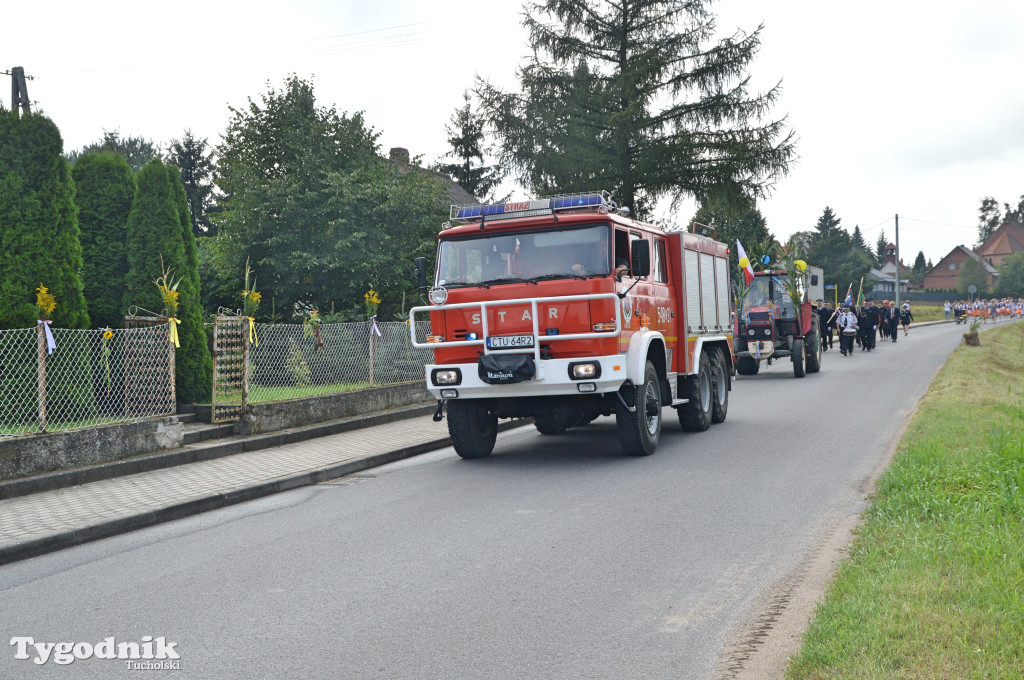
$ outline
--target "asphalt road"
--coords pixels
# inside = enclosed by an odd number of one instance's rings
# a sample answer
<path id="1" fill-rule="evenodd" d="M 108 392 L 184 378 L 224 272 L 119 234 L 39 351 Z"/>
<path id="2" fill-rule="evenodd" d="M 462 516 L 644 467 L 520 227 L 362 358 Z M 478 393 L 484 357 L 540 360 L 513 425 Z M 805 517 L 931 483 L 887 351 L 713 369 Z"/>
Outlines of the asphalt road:
<path id="1" fill-rule="evenodd" d="M 0 568 L 0 620 L 6 640 L 28 635 L 38 642 L 142 641 L 146 635 L 176 643 L 180 671 L 131 670 L 123 661 L 92 658 L 62 665 L 15 659 L 16 646 L 0 646 L 0 678 L 113 678 L 168 671 L 176 678 L 673 678 L 729 678 L 729 669 L 759 645 L 744 646 L 802 586 L 809 560 L 838 528 L 864 509 L 870 480 L 887 458 L 891 443 L 964 329 L 947 325 L 911 329 L 911 336 L 847 358 L 828 351 L 821 373 L 796 380 L 786 360 L 736 382 L 727 421 L 702 434 L 683 433 L 669 408 L 659 451 L 648 459 L 622 456 L 612 418 L 562 436 L 544 437 L 527 428 L 501 434 L 494 456 L 463 462 L 448 449 L 364 473 L 356 478 L 305 488 Z"/>

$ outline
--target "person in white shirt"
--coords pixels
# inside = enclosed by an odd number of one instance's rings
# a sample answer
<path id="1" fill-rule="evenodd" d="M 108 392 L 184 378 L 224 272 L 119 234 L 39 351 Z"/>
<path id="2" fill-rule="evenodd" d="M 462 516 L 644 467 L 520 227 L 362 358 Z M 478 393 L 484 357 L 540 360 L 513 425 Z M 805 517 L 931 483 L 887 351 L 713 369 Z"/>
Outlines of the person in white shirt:
<path id="1" fill-rule="evenodd" d="M 837 320 L 837 325 L 840 331 L 840 345 L 842 355 L 849 356 L 853 354 L 853 350 L 854 340 L 857 334 L 858 324 L 858 320 L 856 315 L 852 313 L 849 306 L 844 305 L 843 310 L 840 314 Z"/>

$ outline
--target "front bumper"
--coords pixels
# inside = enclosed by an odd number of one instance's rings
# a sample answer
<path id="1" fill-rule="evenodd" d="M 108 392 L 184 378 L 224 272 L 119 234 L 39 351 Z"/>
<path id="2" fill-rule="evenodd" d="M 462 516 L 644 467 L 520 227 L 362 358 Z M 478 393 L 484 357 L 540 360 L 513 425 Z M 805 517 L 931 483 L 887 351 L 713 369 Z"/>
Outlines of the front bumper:
<path id="1" fill-rule="evenodd" d="M 566 358 L 540 360 L 536 362 L 536 374 L 532 379 L 517 383 L 496 385 L 487 383 L 479 378 L 477 364 L 432 364 L 426 366 L 427 389 L 437 399 L 448 398 L 469 399 L 492 398 L 506 398 L 607 393 L 617 391 L 627 379 L 625 355 Z M 600 363 L 600 376 L 596 378 L 571 379 L 569 375 L 570 365 L 583 362 Z M 461 372 L 461 383 L 456 385 L 436 385 L 431 382 L 435 369 L 447 369 L 458 368 Z M 442 397 L 442 390 L 457 390 L 457 397 Z M 580 390 L 580 384 L 593 385 L 593 389 Z"/>

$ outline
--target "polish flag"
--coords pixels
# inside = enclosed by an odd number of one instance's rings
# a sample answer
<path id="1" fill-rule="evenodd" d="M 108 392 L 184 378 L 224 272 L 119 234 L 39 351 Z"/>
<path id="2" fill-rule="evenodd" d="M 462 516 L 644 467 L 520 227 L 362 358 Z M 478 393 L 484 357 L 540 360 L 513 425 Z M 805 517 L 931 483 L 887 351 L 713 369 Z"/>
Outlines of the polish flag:
<path id="1" fill-rule="evenodd" d="M 743 272 L 745 283 L 748 287 L 754 279 L 754 274 L 748 258 L 739 240 L 737 239 L 738 256 L 740 260 L 747 259 L 748 261 L 746 267 L 743 268 Z"/>

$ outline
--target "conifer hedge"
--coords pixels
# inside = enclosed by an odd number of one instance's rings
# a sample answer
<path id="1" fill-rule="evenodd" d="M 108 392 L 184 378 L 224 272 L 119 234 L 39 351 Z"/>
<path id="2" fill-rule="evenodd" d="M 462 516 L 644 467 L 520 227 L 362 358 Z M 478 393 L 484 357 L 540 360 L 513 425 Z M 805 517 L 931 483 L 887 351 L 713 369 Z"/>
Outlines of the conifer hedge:
<path id="1" fill-rule="evenodd" d="M 88 328 L 89 321 L 80 273 L 83 266 L 76 207 L 74 202 L 75 188 L 67 162 L 62 155 L 63 143 L 58 129 L 51 120 L 40 114 L 22 114 L 0 108 L 0 328 L 20 328 L 36 326 L 35 289 L 42 284 L 56 297 L 57 305 L 52 317 L 54 327 Z"/>
<path id="2" fill-rule="evenodd" d="M 77 188 L 76 201 L 79 211 L 80 238 L 83 258 L 83 285 L 92 323 L 97 327 L 122 327 L 127 306 L 126 297 L 126 278 L 128 270 L 126 247 L 128 218 L 136 191 L 135 178 L 126 160 L 118 152 L 86 152 L 78 157 L 71 171 Z"/>
<path id="3" fill-rule="evenodd" d="M 200 298 L 198 264 L 185 193 L 177 170 L 154 158 L 136 176 L 137 188 L 128 220 L 127 255 L 128 266 L 127 289 L 129 303 L 162 314 L 166 312 L 155 282 L 161 275 L 161 256 L 165 267 L 173 269 L 173 279 L 180 278 L 178 315 L 180 347 L 176 355 L 176 391 L 179 404 L 209 401 L 212 385 L 212 370 L 210 353 L 204 328 Z"/>

